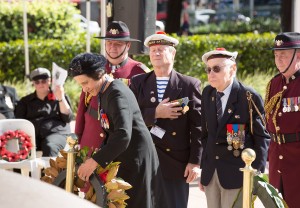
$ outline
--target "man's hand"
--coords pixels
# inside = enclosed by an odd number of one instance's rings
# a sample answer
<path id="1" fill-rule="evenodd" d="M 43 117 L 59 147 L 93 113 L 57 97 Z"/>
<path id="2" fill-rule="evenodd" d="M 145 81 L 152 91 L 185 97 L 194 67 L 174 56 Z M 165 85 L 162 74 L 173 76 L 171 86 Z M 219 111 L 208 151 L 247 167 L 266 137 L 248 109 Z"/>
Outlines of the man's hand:
<path id="1" fill-rule="evenodd" d="M 201 183 L 200 179 L 198 182 L 199 189 L 204 192 L 205 192 L 204 187 Z"/>
<path id="2" fill-rule="evenodd" d="M 201 169 L 200 170 L 200 165 L 188 163 L 187 165 L 184 173 L 184 177 L 187 177 L 186 182 L 189 183 L 193 181 L 197 178 L 200 177 Z"/>
<path id="3" fill-rule="evenodd" d="M 179 102 L 174 102 L 170 103 L 169 100 L 169 98 L 165 98 L 167 99 L 162 100 L 156 108 L 155 114 L 155 118 L 166 118 L 175 119 L 182 115 L 181 110 L 182 112 L 182 107 L 177 107 L 179 106 Z"/>
<path id="4" fill-rule="evenodd" d="M 97 168 L 98 164 L 94 159 L 90 158 L 88 159 L 81 165 L 80 166 L 77 173 L 79 177 L 80 178 L 84 181 L 88 181 L 90 176 L 96 168 Z"/>

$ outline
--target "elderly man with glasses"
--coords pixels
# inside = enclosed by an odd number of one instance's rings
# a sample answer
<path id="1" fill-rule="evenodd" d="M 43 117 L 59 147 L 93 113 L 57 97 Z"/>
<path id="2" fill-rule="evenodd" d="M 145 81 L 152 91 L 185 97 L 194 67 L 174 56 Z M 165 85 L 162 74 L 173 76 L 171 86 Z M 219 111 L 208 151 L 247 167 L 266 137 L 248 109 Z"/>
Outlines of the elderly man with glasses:
<path id="1" fill-rule="evenodd" d="M 36 137 L 37 150 L 43 151 L 43 156 L 57 156 L 58 152 L 65 147 L 67 135 L 71 133 L 69 123 L 72 119 L 73 115 L 70 105 L 69 97 L 65 95 L 63 86 L 55 86 L 53 93 L 50 87 L 51 83 L 51 75 L 49 70 L 45 68 L 37 68 L 30 73 L 30 78 L 36 91 L 22 98 L 18 103 L 15 110 L 15 114 L 16 118 L 21 118 L 29 120 L 34 124 Z"/>
<path id="2" fill-rule="evenodd" d="M 246 148 L 252 148 L 256 153 L 256 158 L 252 166 L 259 171 L 264 172 L 267 156 L 267 152 L 270 141 L 270 137 L 264 125 L 264 108 L 262 98 L 252 89 L 245 86 L 236 79 L 236 75 L 237 67 L 236 62 L 237 52 L 230 52 L 223 48 L 217 48 L 217 49 L 206 53 L 201 57 L 206 66 L 209 85 L 203 89 L 201 104 L 202 105 L 201 116 L 202 133 L 201 138 L 203 149 L 201 161 L 201 167 L 202 171 L 199 186 L 200 190 L 205 192 L 207 199 L 207 206 L 210 208 L 216 208 L 231 207 L 240 189 L 243 185 L 243 173 L 238 169 L 246 166 L 241 158 L 241 152 Z"/>

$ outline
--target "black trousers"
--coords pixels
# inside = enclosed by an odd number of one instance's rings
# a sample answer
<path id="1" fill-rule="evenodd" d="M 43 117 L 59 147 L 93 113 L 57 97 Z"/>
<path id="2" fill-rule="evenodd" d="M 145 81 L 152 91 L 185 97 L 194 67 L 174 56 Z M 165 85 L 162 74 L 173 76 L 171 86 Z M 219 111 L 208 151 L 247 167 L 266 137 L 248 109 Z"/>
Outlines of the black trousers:
<path id="1" fill-rule="evenodd" d="M 168 200 L 168 204 L 173 208 L 187 208 L 189 195 L 189 185 L 190 184 L 186 183 L 186 179 L 168 179 L 164 178 L 164 183 L 166 190 L 167 193 L 165 194 L 167 195 L 166 200 Z"/>

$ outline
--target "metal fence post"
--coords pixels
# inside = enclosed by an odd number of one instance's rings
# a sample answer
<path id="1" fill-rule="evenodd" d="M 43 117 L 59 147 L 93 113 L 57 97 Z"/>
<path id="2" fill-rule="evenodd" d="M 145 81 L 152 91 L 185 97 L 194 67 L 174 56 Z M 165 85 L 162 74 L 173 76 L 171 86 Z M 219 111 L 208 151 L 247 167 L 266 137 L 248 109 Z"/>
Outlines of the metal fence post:
<path id="1" fill-rule="evenodd" d="M 255 160 L 256 156 L 256 155 L 255 151 L 249 148 L 246 148 L 242 153 L 241 155 L 242 159 L 245 163 L 245 167 L 244 168 L 240 168 L 241 171 L 243 171 L 243 208 L 250 208 L 251 206 L 252 196 L 253 178 L 253 173 L 257 171 L 256 170 L 252 168 L 251 163 Z"/>

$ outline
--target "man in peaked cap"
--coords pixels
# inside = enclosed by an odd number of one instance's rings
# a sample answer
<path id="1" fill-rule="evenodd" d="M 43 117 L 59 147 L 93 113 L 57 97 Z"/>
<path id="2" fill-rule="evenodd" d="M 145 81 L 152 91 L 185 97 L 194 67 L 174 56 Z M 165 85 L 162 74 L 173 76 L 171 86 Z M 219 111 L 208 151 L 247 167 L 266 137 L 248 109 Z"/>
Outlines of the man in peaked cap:
<path id="1" fill-rule="evenodd" d="M 97 37 L 101 39 L 105 39 L 106 56 L 107 60 L 106 69 L 106 73 L 114 77 L 112 78 L 121 79 L 127 86 L 129 83 L 129 79 L 134 75 L 148 72 L 149 70 L 145 65 L 132 59 L 128 56 L 128 52 L 133 41 L 139 41 L 139 40 L 131 38 L 129 29 L 125 23 L 121 21 L 113 21 L 107 28 L 105 37 Z M 97 96 L 92 96 L 91 94 L 82 92 L 80 98 L 76 120 L 75 131 L 79 139 L 79 143 L 83 146 L 88 146 L 94 149 L 99 148 L 102 142 L 105 138 L 105 133 L 99 124 L 98 117 L 98 111 L 97 113 L 98 105 Z"/>
<path id="2" fill-rule="evenodd" d="M 180 42 L 176 39 L 169 36 L 161 31 L 146 38 L 144 45 L 150 48 L 150 60 L 153 66 L 153 71 L 148 73 L 135 76 L 132 78 L 130 86 L 136 97 L 142 113 L 143 118 L 150 131 L 154 143 L 157 151 L 164 179 L 164 184 L 167 190 L 167 200 L 171 208 L 183 208 L 187 207 L 189 192 L 189 183 L 196 179 L 199 175 L 199 167 L 201 151 L 200 134 L 201 134 L 200 123 L 201 119 L 200 112 L 201 107 L 200 80 L 183 75 L 175 71 L 173 67 L 176 51 L 175 46 Z M 180 105 L 183 100 L 189 101 L 186 106 Z M 182 100 L 175 101 L 182 98 L 187 98 Z"/>
<path id="3" fill-rule="evenodd" d="M 285 200 L 290 208 L 294 208 L 299 207 L 300 201 L 299 179 L 300 169 L 299 163 L 300 153 L 300 70 L 300 33 L 292 32 L 284 32 L 286 33 L 281 33 L 276 36 L 272 50 L 274 51 L 275 61 L 276 66 L 279 72 L 274 78 L 272 78 L 268 85 L 266 94 L 265 105 L 267 124 L 267 128 L 271 135 L 272 139 L 269 150 L 269 175 L 270 183 L 278 189 L 283 195 L 284 200 Z"/>
<path id="4" fill-rule="evenodd" d="M 265 168 L 267 157 L 267 151 L 270 141 L 270 137 L 264 125 L 264 111 L 262 98 L 255 91 L 236 80 L 236 70 L 237 72 L 236 60 L 238 53 L 228 51 L 224 48 L 218 48 L 203 54 L 202 59 L 206 66 L 209 85 L 205 87 L 202 93 L 201 108 L 201 122 L 202 128 L 201 141 L 203 146 L 203 150 L 200 165 L 202 170 L 199 185 L 200 190 L 204 191 L 207 199 L 207 207 L 213 208 L 231 207 L 243 185 L 243 173 L 239 170 L 246 165 L 241 158 L 242 151 L 246 148 L 252 148 L 256 153 L 256 158 L 252 165 L 257 170 L 263 172 Z M 251 104 L 247 105 L 250 98 Z"/>

